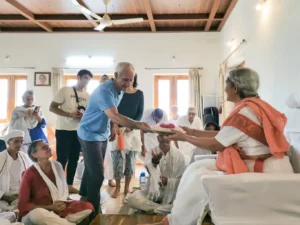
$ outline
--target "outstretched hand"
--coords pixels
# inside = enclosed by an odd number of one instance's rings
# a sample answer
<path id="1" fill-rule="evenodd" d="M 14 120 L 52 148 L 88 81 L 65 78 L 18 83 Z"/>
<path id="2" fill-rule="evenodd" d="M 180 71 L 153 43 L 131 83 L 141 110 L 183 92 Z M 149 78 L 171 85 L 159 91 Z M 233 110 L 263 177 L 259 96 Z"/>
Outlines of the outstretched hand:
<path id="1" fill-rule="evenodd" d="M 186 141 L 186 139 L 187 135 L 179 131 L 173 129 L 171 130 L 173 134 L 167 137 L 167 139 L 175 141 Z"/>
<path id="2" fill-rule="evenodd" d="M 180 128 L 182 128 L 186 133 L 186 134 L 191 136 L 192 134 L 193 136 L 193 129 L 189 128 L 185 126 L 180 126 Z"/>
<path id="3" fill-rule="evenodd" d="M 157 165 L 158 163 L 159 165 L 160 160 L 162 157 L 163 153 L 162 152 L 156 153 L 153 149 L 152 152 L 152 163 Z"/>
<path id="4" fill-rule="evenodd" d="M 149 126 L 150 125 L 144 122 L 136 122 L 136 128 L 139 129 L 145 133 L 150 132 L 151 131 L 151 127 Z"/>

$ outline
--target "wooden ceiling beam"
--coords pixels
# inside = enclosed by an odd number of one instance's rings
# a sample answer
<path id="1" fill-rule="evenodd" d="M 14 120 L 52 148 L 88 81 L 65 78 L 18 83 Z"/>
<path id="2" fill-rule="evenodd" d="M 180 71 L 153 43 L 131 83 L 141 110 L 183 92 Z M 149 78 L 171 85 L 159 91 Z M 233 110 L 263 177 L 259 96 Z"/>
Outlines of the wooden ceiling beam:
<path id="1" fill-rule="evenodd" d="M 100 35 L 100 33 L 102 34 L 114 32 L 124 33 L 132 33 L 136 32 L 141 33 L 148 33 L 153 31 L 148 27 L 107 27 L 104 32 L 99 32 Z M 157 32 L 204 32 L 205 26 L 199 26 L 197 27 L 157 27 Z M 38 27 L 2 27 L 2 32 L 39 32 L 39 33 L 44 31 L 42 28 Z M 63 33 L 74 32 L 72 33 L 81 32 L 90 32 L 88 33 L 94 32 L 92 33 L 98 32 L 90 28 L 84 28 L 64 27 L 66 28 L 58 27 L 54 27 L 53 30 L 54 33 Z"/>
<path id="2" fill-rule="evenodd" d="M 214 18 L 220 5 L 221 1 L 222 0 L 214 0 L 214 1 L 211 12 L 210 13 L 209 18 L 207 22 L 205 27 L 205 31 L 209 31 L 210 28 Z"/>
<path id="3" fill-rule="evenodd" d="M 221 31 L 226 22 L 229 17 L 229 16 L 234 8 L 238 1 L 239 0 L 232 0 L 225 14 L 223 19 L 220 24 L 217 30 L 217 31 Z"/>
<path id="4" fill-rule="evenodd" d="M 146 11 L 148 18 L 152 33 L 153 32 L 157 31 L 156 30 L 155 22 L 154 22 L 152 10 L 150 0 L 142 0 L 143 2 L 144 7 Z"/>
<path id="5" fill-rule="evenodd" d="M 82 12 L 83 14 L 94 27 L 98 26 L 97 22 L 89 15 L 87 14 Z M 77 0 L 79 4 L 86 8 L 90 10 L 87 5 L 82 1 L 84 0 Z"/>
<path id="6" fill-rule="evenodd" d="M 17 10 L 19 11 L 19 13 L 35 24 L 47 31 L 50 32 L 52 32 L 52 28 L 48 25 L 39 21 L 36 21 L 33 13 L 31 12 L 26 8 L 18 2 L 15 0 L 6 0 L 6 2 L 7 2 L 11 5 Z"/>
<path id="7" fill-rule="evenodd" d="M 158 14 L 160 15 L 153 14 L 153 20 L 157 22 L 161 21 L 162 22 L 167 21 L 171 22 L 182 21 L 208 21 L 209 17 L 209 14 Z M 34 17 L 36 21 L 43 22 L 56 22 L 60 21 L 61 22 L 65 21 L 74 22 L 87 22 L 86 17 L 82 14 L 35 14 Z M 17 21 L 26 22 L 32 22 L 25 17 L 21 15 L 15 14 L 0 14 L 0 22 L 19 22 Z M 110 16 L 112 20 L 125 19 L 135 18 L 140 17 L 144 19 L 144 21 L 148 21 L 148 18 L 146 14 L 111 14 Z M 224 14 L 218 12 L 213 19 L 213 21 L 222 21 Z M 97 19 L 93 21 L 98 22 Z"/>

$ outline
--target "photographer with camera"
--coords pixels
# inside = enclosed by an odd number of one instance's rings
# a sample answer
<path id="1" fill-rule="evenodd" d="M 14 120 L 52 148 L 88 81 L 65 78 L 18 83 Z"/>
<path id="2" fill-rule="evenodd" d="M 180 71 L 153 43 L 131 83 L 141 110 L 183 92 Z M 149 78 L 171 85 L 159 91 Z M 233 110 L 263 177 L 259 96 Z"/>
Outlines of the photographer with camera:
<path id="1" fill-rule="evenodd" d="M 83 115 L 88 102 L 89 96 L 85 89 L 90 81 L 93 77 L 93 74 L 88 70 L 83 69 L 78 72 L 77 77 L 77 84 L 73 87 L 64 87 L 59 90 L 51 103 L 49 110 L 54 113 L 58 115 L 56 126 L 56 143 L 57 161 L 61 163 L 64 170 L 67 162 L 68 162 L 67 171 L 67 182 L 69 189 L 69 193 L 78 193 L 78 190 L 73 187 L 73 183 L 81 148 L 78 138 L 77 133 L 78 126 L 81 119 Z"/>

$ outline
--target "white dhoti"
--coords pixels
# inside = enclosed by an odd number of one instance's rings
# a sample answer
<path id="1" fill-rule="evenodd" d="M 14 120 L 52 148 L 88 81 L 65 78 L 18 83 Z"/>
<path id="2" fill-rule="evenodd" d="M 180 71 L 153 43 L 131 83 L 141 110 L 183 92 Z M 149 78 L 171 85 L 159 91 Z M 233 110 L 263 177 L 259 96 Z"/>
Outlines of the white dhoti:
<path id="1" fill-rule="evenodd" d="M 197 224 L 198 219 L 202 222 L 207 212 L 209 211 L 208 206 L 208 197 L 206 192 L 203 187 L 201 179 L 203 175 L 207 175 L 218 176 L 225 174 L 216 168 L 214 159 L 202 159 L 191 164 L 185 171 L 182 177 L 179 185 L 178 190 L 173 206 L 171 214 L 168 215 L 168 220 L 170 225 L 179 225 L 177 224 L 193 225 Z M 282 159 L 278 159 L 274 157 L 271 157 L 264 161 L 264 173 L 293 173 L 293 170 L 289 161 L 288 156 Z M 255 160 L 245 160 L 245 164 L 246 164 L 250 172 L 254 172 L 254 168 Z"/>
<path id="2" fill-rule="evenodd" d="M 8 202 L 1 200 L 0 201 L 0 212 L 7 212 L 12 211 L 16 209 L 17 209 L 18 205 L 18 199 L 15 200 L 9 204 Z"/>
<path id="3" fill-rule="evenodd" d="M 153 201 L 147 198 L 148 194 L 148 190 L 137 191 L 130 195 L 127 201 L 127 204 L 129 204 L 131 208 L 137 209 L 140 210 L 147 212 L 152 212 L 163 215 L 166 215 L 170 213 L 172 208 L 172 204 L 163 205 L 159 203 L 162 202 L 164 197 L 164 192 L 161 188 L 160 192 L 160 196 L 158 197 Z"/>
<path id="4" fill-rule="evenodd" d="M 92 210 L 86 210 L 73 214 L 69 214 L 66 218 L 62 218 L 53 212 L 45 209 L 40 208 L 36 208 L 28 213 L 25 217 L 22 218 L 22 222 L 26 225 L 74 225 L 79 223 L 90 214 Z"/>

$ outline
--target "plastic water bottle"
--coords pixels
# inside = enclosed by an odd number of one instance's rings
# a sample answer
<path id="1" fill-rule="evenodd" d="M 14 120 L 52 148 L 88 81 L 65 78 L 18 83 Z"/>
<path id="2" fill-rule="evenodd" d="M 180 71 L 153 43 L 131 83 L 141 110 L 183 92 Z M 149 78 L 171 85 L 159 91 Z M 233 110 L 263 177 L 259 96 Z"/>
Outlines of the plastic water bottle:
<path id="1" fill-rule="evenodd" d="M 140 189 L 143 190 L 145 189 L 146 185 L 146 176 L 145 172 L 142 172 L 140 175 Z"/>

